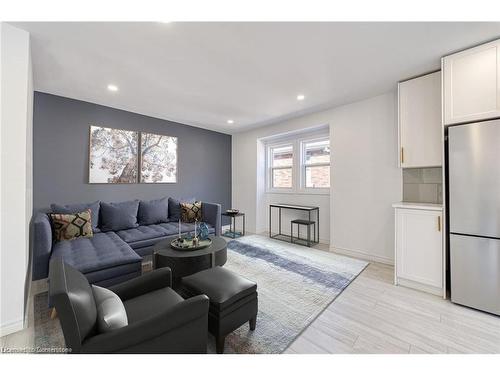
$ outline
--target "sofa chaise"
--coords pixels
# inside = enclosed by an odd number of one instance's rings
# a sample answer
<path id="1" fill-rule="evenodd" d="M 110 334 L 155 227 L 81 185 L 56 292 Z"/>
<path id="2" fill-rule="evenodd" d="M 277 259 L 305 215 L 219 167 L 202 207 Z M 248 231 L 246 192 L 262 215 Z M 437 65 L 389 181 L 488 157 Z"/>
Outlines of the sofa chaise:
<path id="1" fill-rule="evenodd" d="M 84 274 L 90 283 L 105 287 L 131 279 L 141 275 L 141 261 L 144 256 L 151 255 L 155 244 L 162 240 L 173 238 L 178 234 L 180 209 L 178 200 L 170 198 L 165 198 L 155 201 L 135 201 L 116 203 L 92 202 L 94 203 L 63 206 L 53 204 L 51 212 L 58 213 L 73 213 L 90 208 L 92 215 L 93 238 L 79 238 L 68 241 L 54 242 L 51 223 L 48 213 L 44 212 L 37 213 L 33 221 L 33 281 L 48 277 L 50 260 L 54 258 L 62 258 L 64 262 Z M 210 233 L 219 236 L 221 232 L 221 204 L 202 202 L 202 221 L 206 223 Z M 135 215 L 118 215 L 112 209 L 112 205 L 125 205 L 136 207 Z M 194 231 L 194 224 L 181 222 L 181 233 L 188 233 Z M 119 221 L 119 226 L 115 225 Z"/>

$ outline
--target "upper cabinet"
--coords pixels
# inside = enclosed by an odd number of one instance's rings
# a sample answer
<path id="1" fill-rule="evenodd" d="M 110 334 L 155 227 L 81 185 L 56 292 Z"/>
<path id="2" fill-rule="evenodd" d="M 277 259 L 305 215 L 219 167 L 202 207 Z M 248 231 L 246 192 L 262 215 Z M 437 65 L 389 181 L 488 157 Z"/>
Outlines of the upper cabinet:
<path id="1" fill-rule="evenodd" d="M 441 71 L 399 83 L 399 123 L 400 147 L 400 166 L 404 168 L 427 167 L 441 166 L 442 162 L 441 87 Z"/>
<path id="2" fill-rule="evenodd" d="M 442 61 L 443 73 L 444 124 L 447 125 L 488 119 L 500 117 L 500 39 L 486 44 L 444 57 Z"/>

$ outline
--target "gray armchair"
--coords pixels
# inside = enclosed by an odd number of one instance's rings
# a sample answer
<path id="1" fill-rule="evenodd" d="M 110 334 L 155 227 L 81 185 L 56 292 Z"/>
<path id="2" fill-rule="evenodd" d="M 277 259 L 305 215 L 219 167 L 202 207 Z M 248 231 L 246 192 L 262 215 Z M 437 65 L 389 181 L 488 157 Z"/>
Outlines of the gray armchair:
<path id="1" fill-rule="evenodd" d="M 198 296 L 185 300 L 171 288 L 171 272 L 169 268 L 162 268 L 109 288 L 119 296 L 123 302 L 127 313 L 128 325 L 107 333 L 98 333 L 96 327 L 97 311 L 91 286 L 83 274 L 63 262 L 60 258 L 51 260 L 49 278 L 49 297 L 59 316 L 67 347 L 74 353 L 206 353 L 209 300 L 205 295 Z"/>

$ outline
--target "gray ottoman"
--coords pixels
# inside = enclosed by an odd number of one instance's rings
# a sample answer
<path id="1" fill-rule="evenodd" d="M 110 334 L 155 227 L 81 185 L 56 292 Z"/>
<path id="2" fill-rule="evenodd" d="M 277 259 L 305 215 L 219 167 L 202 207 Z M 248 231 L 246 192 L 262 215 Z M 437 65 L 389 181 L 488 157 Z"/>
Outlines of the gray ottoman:
<path id="1" fill-rule="evenodd" d="M 248 321 L 250 330 L 254 330 L 256 326 L 256 320 L 258 309 L 257 288 L 257 284 L 222 267 L 214 267 L 183 278 L 182 279 L 182 292 L 188 296 L 193 296 L 203 294 L 209 296 L 209 332 L 215 336 L 217 353 L 223 353 L 225 337 L 230 333 Z"/>

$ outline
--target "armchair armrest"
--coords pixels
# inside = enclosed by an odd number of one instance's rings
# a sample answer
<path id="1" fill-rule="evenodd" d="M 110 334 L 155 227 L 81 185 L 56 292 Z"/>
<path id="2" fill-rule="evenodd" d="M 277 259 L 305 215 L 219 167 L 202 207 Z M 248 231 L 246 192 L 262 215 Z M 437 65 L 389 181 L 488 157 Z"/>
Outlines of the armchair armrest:
<path id="1" fill-rule="evenodd" d="M 221 224 L 221 205 L 214 203 L 202 202 L 202 220 L 212 225 L 215 229 L 215 235 L 220 236 L 222 231 Z"/>
<path id="2" fill-rule="evenodd" d="M 82 347 L 82 353 L 95 353 L 128 352 L 132 353 L 145 352 L 172 352 L 181 353 L 191 351 L 195 348 L 202 348 L 206 351 L 209 300 L 206 295 L 199 295 L 183 301 L 163 313 L 110 332 L 94 336 L 84 341 Z"/>
<path id="3" fill-rule="evenodd" d="M 165 267 L 163 268 L 157 269 L 133 279 L 109 287 L 107 288 L 118 295 L 122 301 L 136 297 L 150 292 L 159 289 L 172 286 L 172 273 L 170 268 Z"/>
<path id="4" fill-rule="evenodd" d="M 49 217 L 46 213 L 38 212 L 33 219 L 33 261 L 33 280 L 43 279 L 48 277 L 49 263 L 52 247 L 52 229 Z"/>

